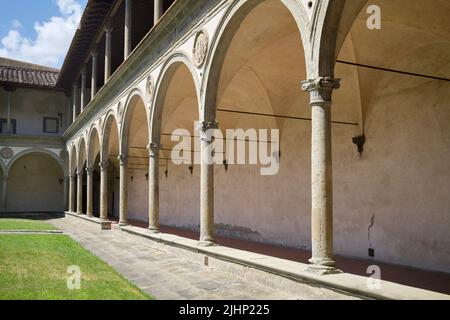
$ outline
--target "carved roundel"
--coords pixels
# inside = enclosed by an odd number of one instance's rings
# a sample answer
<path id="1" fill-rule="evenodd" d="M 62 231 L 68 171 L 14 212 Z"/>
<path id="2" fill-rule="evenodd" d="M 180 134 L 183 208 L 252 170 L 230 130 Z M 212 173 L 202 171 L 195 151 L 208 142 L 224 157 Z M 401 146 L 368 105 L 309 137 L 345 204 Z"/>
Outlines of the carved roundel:
<path id="1" fill-rule="evenodd" d="M 205 61 L 208 51 L 209 42 L 209 38 L 207 33 L 205 30 L 201 30 L 196 34 L 195 39 L 193 51 L 193 61 L 195 66 L 197 67 L 201 67 Z"/>
<path id="2" fill-rule="evenodd" d="M 0 156 L 5 159 L 10 159 L 14 156 L 14 152 L 11 148 L 7 147 L 0 149 Z"/>

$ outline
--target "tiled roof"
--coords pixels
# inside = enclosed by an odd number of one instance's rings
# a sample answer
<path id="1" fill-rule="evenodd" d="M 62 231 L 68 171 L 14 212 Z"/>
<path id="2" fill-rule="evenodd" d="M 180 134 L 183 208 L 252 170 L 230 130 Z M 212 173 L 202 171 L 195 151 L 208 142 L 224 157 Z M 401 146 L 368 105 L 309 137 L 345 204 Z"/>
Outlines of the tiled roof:
<path id="1" fill-rule="evenodd" d="M 5 83 L 13 85 L 35 86 L 40 87 L 47 87 L 52 88 L 56 85 L 59 74 L 59 70 L 43 66 L 36 65 L 13 60 L 2 58 L 0 58 L 0 83 Z"/>

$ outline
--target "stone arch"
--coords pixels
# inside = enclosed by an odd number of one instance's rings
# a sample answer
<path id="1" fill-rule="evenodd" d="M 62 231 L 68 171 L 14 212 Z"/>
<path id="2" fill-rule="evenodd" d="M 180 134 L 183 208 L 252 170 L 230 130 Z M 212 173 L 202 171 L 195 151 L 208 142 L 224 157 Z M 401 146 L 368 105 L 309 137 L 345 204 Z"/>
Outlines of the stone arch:
<path id="1" fill-rule="evenodd" d="M 100 134 L 98 128 L 95 124 L 93 124 L 90 129 L 88 136 L 87 153 L 87 162 L 88 168 L 92 168 L 96 165 L 94 162 L 97 154 L 100 153 L 101 148 L 100 141 Z"/>
<path id="2" fill-rule="evenodd" d="M 77 166 L 79 171 L 82 170 L 85 165 L 87 161 L 88 152 L 86 140 L 84 136 L 80 138 L 77 145 L 78 145 L 77 150 L 77 157 L 78 155 Z"/>
<path id="3" fill-rule="evenodd" d="M 240 0 L 236 0 L 230 5 L 220 23 L 217 31 L 212 39 L 210 52 L 206 59 L 205 68 L 201 90 L 201 99 L 203 108 L 201 115 L 203 121 L 214 121 L 216 117 L 217 94 L 217 90 L 223 63 L 227 53 L 230 44 L 234 36 L 240 27 L 241 22 L 246 18 L 251 11 L 267 0 L 254 0 L 250 1 Z M 300 33 L 300 40 L 304 49 L 305 55 L 308 51 L 309 43 L 307 36 L 308 26 L 308 17 L 304 7 L 298 1 L 288 0 L 280 1 L 290 13 L 296 23 Z"/>
<path id="4" fill-rule="evenodd" d="M 112 127 L 114 125 L 118 133 L 119 131 L 119 126 L 117 121 L 117 117 L 115 115 L 112 111 L 109 111 L 106 116 L 105 119 L 102 131 L 101 140 L 101 153 L 100 151 L 101 157 L 101 161 L 107 161 L 109 158 L 109 153 L 110 135 Z M 120 140 L 120 136 L 117 136 L 118 140 Z M 118 149 L 120 148 L 118 145 Z M 117 142 L 120 143 L 120 141 Z"/>
<path id="5" fill-rule="evenodd" d="M 64 182 L 65 172 L 64 165 L 59 157 L 51 151 L 36 148 L 27 150 L 20 153 L 13 158 L 8 167 L 8 181 L 7 210 L 14 212 L 28 212 L 33 211 L 37 212 L 56 211 L 64 211 Z"/>
<path id="6" fill-rule="evenodd" d="M 188 68 L 195 86 L 198 101 L 199 113 L 201 108 L 199 91 L 200 89 L 200 82 L 198 78 L 196 70 L 190 59 L 182 53 L 175 53 L 163 65 L 155 86 L 155 93 L 152 100 L 150 126 L 150 141 L 153 143 L 160 143 L 160 139 L 162 132 L 161 123 L 162 119 L 164 102 L 170 82 L 177 69 L 182 65 Z"/>
<path id="7" fill-rule="evenodd" d="M 64 168 L 65 168 L 63 161 L 54 153 L 50 151 L 44 149 L 38 148 L 33 148 L 26 150 L 19 153 L 13 157 L 6 168 L 6 171 L 4 171 L 8 177 L 11 168 L 14 166 L 15 162 L 24 156 L 35 153 L 38 154 L 40 153 L 49 156 L 55 160 L 59 165 L 63 173 L 66 173 Z"/>
<path id="8" fill-rule="evenodd" d="M 124 108 L 124 113 L 122 121 L 121 129 L 120 134 L 120 154 L 127 156 L 128 152 L 130 140 L 130 130 L 132 125 L 132 121 L 133 115 L 140 103 L 143 106 L 145 114 L 145 122 L 147 125 L 147 133 L 150 137 L 150 130 L 148 118 L 148 114 L 146 105 L 145 100 L 146 102 L 145 96 L 139 88 L 134 88 L 128 95 Z"/>

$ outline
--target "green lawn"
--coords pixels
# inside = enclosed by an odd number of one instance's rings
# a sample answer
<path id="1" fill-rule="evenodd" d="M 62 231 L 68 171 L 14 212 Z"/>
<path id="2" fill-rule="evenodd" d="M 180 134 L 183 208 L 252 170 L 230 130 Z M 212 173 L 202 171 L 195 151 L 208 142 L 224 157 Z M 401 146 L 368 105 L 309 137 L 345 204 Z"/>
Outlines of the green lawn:
<path id="1" fill-rule="evenodd" d="M 19 219 L 0 219 L 0 230 L 21 230 L 34 231 L 51 230 L 55 230 L 56 228 L 52 225 L 48 223 L 40 221 L 33 220 Z"/>
<path id="2" fill-rule="evenodd" d="M 111 267 L 83 248 L 68 236 L 62 235 L 0 235 L 0 300 L 137 300 L 152 299 L 126 280 Z M 67 280 L 70 275 L 67 271 L 68 267 L 76 265 L 81 269 L 81 290 L 68 290 L 67 285 Z"/>

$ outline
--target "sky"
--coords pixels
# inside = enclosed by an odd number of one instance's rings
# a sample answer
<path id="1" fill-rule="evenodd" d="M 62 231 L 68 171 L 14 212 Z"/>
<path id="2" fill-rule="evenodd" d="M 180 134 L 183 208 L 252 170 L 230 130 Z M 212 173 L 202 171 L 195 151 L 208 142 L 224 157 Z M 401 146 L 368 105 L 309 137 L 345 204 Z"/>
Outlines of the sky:
<path id="1" fill-rule="evenodd" d="M 0 57 L 5 57 L 58 68 L 62 66 L 64 59 L 73 37 L 86 4 L 88 0 L 13 0 L 3 1 L 1 2 L 2 12 L 0 20 Z"/>

